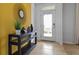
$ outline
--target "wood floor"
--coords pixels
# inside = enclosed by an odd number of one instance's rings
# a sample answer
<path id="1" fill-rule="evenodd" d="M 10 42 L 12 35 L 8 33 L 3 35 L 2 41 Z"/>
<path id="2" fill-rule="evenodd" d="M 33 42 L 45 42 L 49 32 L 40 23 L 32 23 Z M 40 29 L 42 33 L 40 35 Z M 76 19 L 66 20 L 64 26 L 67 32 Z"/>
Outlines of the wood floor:
<path id="1" fill-rule="evenodd" d="M 39 41 L 34 49 L 31 51 L 29 55 L 79 55 L 79 45 L 75 45 L 67 44 L 61 45 L 55 42 L 43 41 Z"/>

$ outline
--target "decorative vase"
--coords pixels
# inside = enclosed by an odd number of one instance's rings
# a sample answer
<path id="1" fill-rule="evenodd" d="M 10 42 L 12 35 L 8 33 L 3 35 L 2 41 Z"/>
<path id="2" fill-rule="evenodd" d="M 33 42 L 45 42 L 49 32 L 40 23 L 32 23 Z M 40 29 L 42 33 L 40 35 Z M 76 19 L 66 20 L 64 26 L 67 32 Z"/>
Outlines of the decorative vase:
<path id="1" fill-rule="evenodd" d="M 21 30 L 16 30 L 16 35 L 20 35 L 21 34 Z"/>
<path id="2" fill-rule="evenodd" d="M 33 25 L 31 23 L 31 32 L 33 32 Z"/>

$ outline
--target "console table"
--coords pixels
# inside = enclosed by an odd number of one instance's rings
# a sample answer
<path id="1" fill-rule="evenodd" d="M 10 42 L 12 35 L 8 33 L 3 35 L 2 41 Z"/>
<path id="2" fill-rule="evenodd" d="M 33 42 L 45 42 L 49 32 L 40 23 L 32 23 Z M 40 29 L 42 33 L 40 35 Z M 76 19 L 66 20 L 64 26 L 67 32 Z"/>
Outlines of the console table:
<path id="1" fill-rule="evenodd" d="M 16 55 L 21 55 L 27 52 L 29 52 L 27 51 L 33 47 L 33 46 L 37 44 L 37 35 L 36 31 L 32 37 L 31 36 L 33 32 L 28 32 L 30 33 L 27 33 L 19 35 L 13 34 L 9 34 L 8 39 L 9 37 L 8 44 L 8 53 L 9 55 L 13 55 L 18 54 Z M 16 45 L 18 47 L 18 51 L 17 51 L 14 53 L 12 53 L 12 45 Z M 25 43 L 28 42 L 28 44 L 23 47 L 20 46 L 23 45 Z M 16 38 L 18 39 L 12 39 L 13 37 Z M 30 42 L 33 40 L 34 38 L 34 42 Z M 26 39 L 23 39 L 24 38 Z"/>

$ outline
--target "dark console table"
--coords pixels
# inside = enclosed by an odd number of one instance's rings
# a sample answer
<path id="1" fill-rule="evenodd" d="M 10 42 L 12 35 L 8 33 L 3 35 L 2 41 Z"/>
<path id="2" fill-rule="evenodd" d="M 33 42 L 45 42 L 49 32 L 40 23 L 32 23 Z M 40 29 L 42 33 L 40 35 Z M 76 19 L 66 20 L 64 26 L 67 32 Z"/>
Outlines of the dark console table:
<path id="1" fill-rule="evenodd" d="M 13 34 L 9 34 L 9 38 L 8 47 L 8 53 L 9 55 L 13 55 L 18 54 L 16 55 L 21 55 L 28 52 L 28 50 L 32 48 L 33 46 L 37 44 L 37 33 L 35 32 L 33 36 L 31 36 L 33 32 L 28 32 L 30 33 L 27 33 L 19 35 Z M 16 45 L 18 48 L 18 50 L 14 53 L 12 53 L 12 45 Z M 27 42 L 29 43 L 25 45 L 26 46 L 20 47 L 25 43 L 26 43 Z M 34 38 L 34 42 L 30 42 L 33 40 Z M 12 39 L 12 38 L 16 38 L 17 39 Z M 24 38 L 24 39 L 23 40 L 23 38 Z"/>

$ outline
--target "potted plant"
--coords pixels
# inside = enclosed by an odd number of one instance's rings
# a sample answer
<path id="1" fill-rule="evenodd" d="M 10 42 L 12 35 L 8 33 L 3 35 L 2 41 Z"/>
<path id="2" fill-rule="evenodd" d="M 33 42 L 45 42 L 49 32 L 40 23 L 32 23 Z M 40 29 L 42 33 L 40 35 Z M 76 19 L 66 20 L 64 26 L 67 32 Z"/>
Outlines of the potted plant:
<path id="1" fill-rule="evenodd" d="M 20 35 L 21 31 L 21 21 L 20 20 L 16 20 L 15 27 L 17 36 L 18 35 Z"/>

